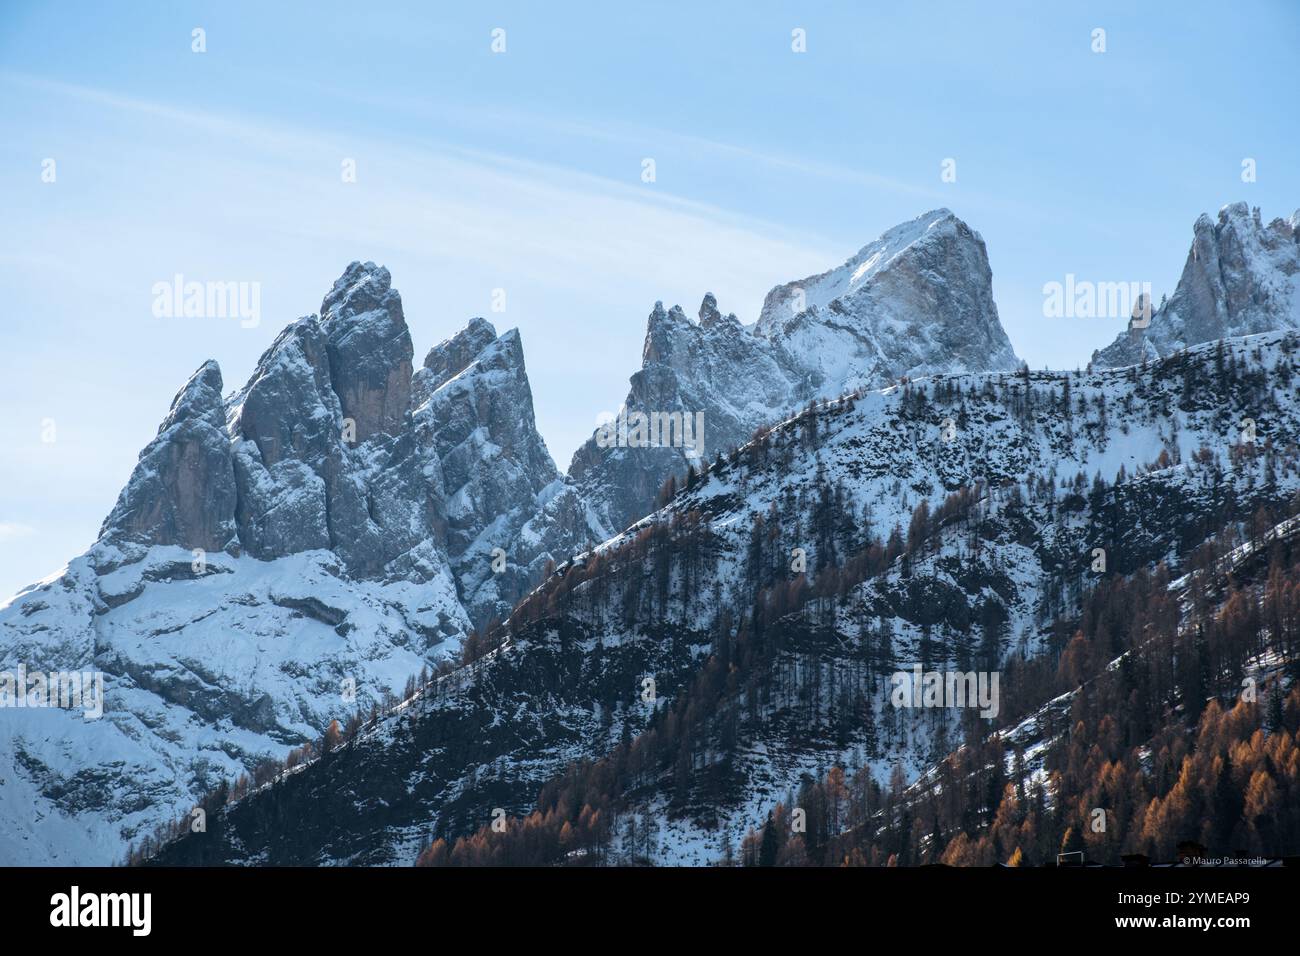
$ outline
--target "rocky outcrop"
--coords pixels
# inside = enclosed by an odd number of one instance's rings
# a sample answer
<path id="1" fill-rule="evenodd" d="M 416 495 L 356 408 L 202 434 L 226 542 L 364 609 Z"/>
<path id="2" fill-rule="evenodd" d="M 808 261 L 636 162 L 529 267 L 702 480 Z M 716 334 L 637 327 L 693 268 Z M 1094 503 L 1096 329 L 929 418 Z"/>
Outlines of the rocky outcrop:
<path id="1" fill-rule="evenodd" d="M 1259 211 L 1239 202 L 1220 209 L 1216 221 L 1203 214 L 1195 222 L 1192 245 L 1175 292 L 1155 311 L 1146 327 L 1133 324 L 1109 346 L 1092 354 L 1092 365 L 1099 367 L 1119 367 L 1165 356 L 1190 346 L 1227 337 L 1300 327 L 1300 210 L 1286 220 L 1276 219 L 1263 226 Z"/>
<path id="2" fill-rule="evenodd" d="M 992 296 L 991 271 L 983 238 L 947 209 L 938 209 L 891 229 L 834 270 L 776 287 L 767 295 L 755 332 L 772 342 L 804 393 L 796 398 L 827 397 L 860 387 L 878 387 L 904 376 L 1014 369 L 1019 363 L 1003 328 Z"/>
<path id="3" fill-rule="evenodd" d="M 331 382 L 340 402 L 344 417 L 356 423 L 356 441 L 363 442 L 377 433 L 395 435 L 402 429 L 410 398 L 413 350 L 398 291 L 392 289 L 389 271 L 370 262 L 352 262 L 322 301 L 320 314 L 326 337 Z"/>
<path id="4" fill-rule="evenodd" d="M 303 317 L 282 331 L 260 359 L 248 383 L 223 402 L 216 363 L 206 364 L 179 395 L 105 526 L 105 538 L 119 546 L 171 545 L 246 553 L 265 561 L 319 548 L 335 552 L 353 576 L 429 581 L 448 573 L 453 561 L 461 594 L 476 620 L 504 611 L 533 581 L 549 553 L 546 541 L 531 534 L 518 541 L 523 526 L 538 516 L 559 475 L 536 428 L 521 339 L 516 329 L 501 335 L 481 317 L 430 351 L 421 369 L 412 374 L 412 348 L 399 297 L 385 268 L 354 261 L 333 285 L 318 315 Z M 506 564 L 493 566 L 492 551 L 499 546 L 510 555 Z M 552 534 L 548 540 L 566 544 L 568 536 Z"/>
<path id="5" fill-rule="evenodd" d="M 493 614 L 504 615 L 516 599 L 535 581 L 542 548 L 519 537 L 523 526 L 539 512 L 546 489 L 561 478 L 536 427 L 521 338 L 515 329 L 498 336 L 490 323 L 477 317 L 460 333 L 431 350 L 412 387 L 418 403 L 412 414 L 416 440 L 427 460 L 438 464 L 446 491 L 445 546 L 472 617 L 480 621 Z M 493 566 L 493 550 L 500 548 L 506 555 Z"/>
<path id="6" fill-rule="evenodd" d="M 221 550 L 235 539 L 236 488 L 232 466 L 232 454 L 225 432 L 221 371 L 211 360 L 200 367 L 177 394 L 156 438 L 142 451 L 136 468 L 101 530 L 101 536 L 112 536 L 140 546 L 167 543 L 213 551 Z"/>

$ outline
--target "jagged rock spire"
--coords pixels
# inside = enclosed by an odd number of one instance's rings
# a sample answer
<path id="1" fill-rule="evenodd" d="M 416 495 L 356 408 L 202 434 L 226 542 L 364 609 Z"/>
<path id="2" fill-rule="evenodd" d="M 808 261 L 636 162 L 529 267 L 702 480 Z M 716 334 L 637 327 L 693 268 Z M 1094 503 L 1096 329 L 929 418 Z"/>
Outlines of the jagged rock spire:
<path id="1" fill-rule="evenodd" d="M 236 491 L 231 464 L 231 450 L 225 433 L 221 372 L 216 362 L 209 360 L 198 369 L 176 395 L 155 439 L 141 452 L 137 466 L 102 527 L 100 534 L 127 544 L 172 544 L 215 551 L 224 548 L 235 536 Z"/>
<path id="2" fill-rule="evenodd" d="M 1215 220 L 1203 213 L 1194 223 L 1192 244 L 1176 289 L 1143 327 L 1133 324 L 1110 345 L 1092 354 L 1092 365 L 1099 367 L 1119 367 L 1165 356 L 1189 346 L 1233 336 L 1300 327 L 1300 210 L 1286 220 L 1278 218 L 1264 226 L 1258 210 L 1240 202 L 1221 207 Z"/>

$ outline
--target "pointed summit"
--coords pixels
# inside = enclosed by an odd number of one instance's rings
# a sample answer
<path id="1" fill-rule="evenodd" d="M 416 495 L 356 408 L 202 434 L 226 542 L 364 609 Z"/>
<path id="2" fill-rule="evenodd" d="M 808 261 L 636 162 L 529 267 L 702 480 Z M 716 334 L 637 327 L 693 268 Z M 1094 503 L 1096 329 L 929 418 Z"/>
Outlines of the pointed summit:
<path id="1" fill-rule="evenodd" d="M 377 433 L 396 435 L 409 405 L 413 348 L 398 292 L 392 288 L 389 271 L 370 262 L 352 262 L 321 302 L 321 320 L 326 336 L 331 378 L 345 417 L 355 422 L 357 440 L 362 442 Z"/>
<path id="2" fill-rule="evenodd" d="M 1265 227 L 1258 211 L 1240 202 L 1221 207 L 1215 220 L 1202 213 L 1194 223 L 1192 244 L 1175 292 L 1152 315 L 1146 328 L 1131 326 L 1109 346 L 1093 354 L 1092 365 L 1099 367 L 1119 367 L 1161 357 L 1194 345 L 1233 336 L 1300 327 L 1300 211 L 1287 220 L 1276 218 Z"/>
<path id="3" fill-rule="evenodd" d="M 159 428 L 159 434 L 188 419 L 202 420 L 221 430 L 225 425 L 222 404 L 223 380 L 219 364 L 214 360 L 208 360 L 198 368 L 174 398 L 167 417 Z"/>
<path id="4" fill-rule="evenodd" d="M 423 361 L 423 372 L 417 374 L 422 380 L 422 387 L 428 392 L 432 392 L 465 369 L 481 352 L 497 339 L 496 330 L 490 322 L 479 316 L 470 320 L 466 328 L 431 349 Z"/>
<path id="5" fill-rule="evenodd" d="M 701 325 L 709 325 L 719 320 L 721 315 L 717 307 L 717 300 L 713 293 L 710 292 L 705 294 L 700 306 L 698 313 L 698 318 Z"/>
<path id="6" fill-rule="evenodd" d="M 785 348 L 815 381 L 840 382 L 845 388 L 886 382 L 894 378 L 950 371 L 984 371 L 1016 368 L 1018 361 L 1002 326 L 992 294 L 991 272 L 983 239 L 948 209 L 937 209 L 894 227 L 835 269 L 776 287 L 766 297 L 756 332 Z"/>
<path id="7" fill-rule="evenodd" d="M 352 261 L 346 268 L 323 299 L 320 311 L 321 318 L 327 322 L 334 319 L 388 308 L 392 299 L 398 295 L 391 287 L 391 276 L 388 270 L 371 262 Z M 400 305 L 400 296 L 396 300 Z"/>
<path id="8" fill-rule="evenodd" d="M 540 510 L 543 490 L 561 477 L 537 429 L 520 333 L 513 328 L 498 336 L 490 322 L 475 317 L 462 331 L 431 349 L 414 381 L 412 420 L 422 454 L 438 463 L 446 493 L 445 530 L 447 554 L 462 589 L 463 601 L 473 620 L 482 623 L 493 615 L 506 615 L 516 599 L 532 584 L 544 559 L 535 540 L 518 540 L 522 526 Z M 492 550 L 500 547 L 509 556 L 504 568 L 493 568 Z"/>
<path id="9" fill-rule="evenodd" d="M 809 309 L 825 309 L 832 302 L 850 295 L 869 282 L 914 244 L 957 232 L 959 228 L 969 229 L 946 208 L 940 208 L 893 227 L 861 249 L 841 266 L 817 275 L 786 283 L 771 290 L 765 299 L 759 319 L 761 334 L 769 334 L 773 328 Z"/>
<path id="10" fill-rule="evenodd" d="M 172 544 L 218 552 L 235 538 L 236 492 L 222 398 L 222 376 L 217 362 L 209 360 L 199 368 L 176 395 L 155 439 L 142 451 L 133 473 L 100 531 L 101 538 L 140 545 Z"/>

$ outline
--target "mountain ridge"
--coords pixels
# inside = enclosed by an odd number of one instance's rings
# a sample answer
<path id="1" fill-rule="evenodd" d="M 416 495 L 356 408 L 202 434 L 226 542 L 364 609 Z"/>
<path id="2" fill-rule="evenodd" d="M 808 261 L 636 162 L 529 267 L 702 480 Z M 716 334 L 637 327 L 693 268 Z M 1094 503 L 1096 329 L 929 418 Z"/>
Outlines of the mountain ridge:
<path id="1" fill-rule="evenodd" d="M 1072 599 L 1079 584 L 1057 580 L 1062 555 L 1015 539 L 1034 526 L 1050 541 L 1062 533 L 1036 503 L 1018 531 L 993 485 L 1031 473 L 1054 485 L 1062 476 L 1042 471 L 1048 453 L 1108 473 L 1153 467 L 1135 456 L 1139 443 L 1178 462 L 1192 455 L 1182 413 L 1160 425 L 1141 402 L 1186 403 L 1201 438 L 1212 437 L 1201 395 L 1237 381 L 1246 355 L 1264 355 L 1283 378 L 1291 372 L 1287 337 L 1231 341 L 1218 365 L 1202 346 L 1194 361 L 1207 380 L 1193 383 L 1177 353 L 1161 360 L 1183 391 L 1172 398 L 1141 365 L 1103 374 L 1105 381 L 1025 373 L 1000 327 L 983 239 L 946 209 L 895 227 L 828 272 L 773 288 L 758 319 L 745 326 L 706 293 L 695 318 L 656 302 L 624 411 L 705 413 L 705 454 L 689 459 L 682 448 L 602 447 L 593 436 L 561 475 L 536 427 L 520 334 L 478 318 L 428 351 L 417 369 L 400 298 L 384 267 L 353 261 L 325 295 L 320 310 L 282 329 L 243 386 L 225 394 L 220 367 L 208 360 L 181 387 L 88 552 L 0 607 L 0 664 L 102 669 L 117 706 L 95 725 L 28 710 L 0 749 L 0 774 L 25 796 L 6 805 L 4 857 L 105 862 L 221 781 L 259 773 L 340 720 L 388 707 L 416 673 L 480 657 L 504 618 L 520 628 L 539 673 L 522 679 L 509 663 L 486 691 L 472 680 L 447 695 L 419 739 L 438 748 L 421 799 L 446 805 L 439 826 L 461 827 L 482 811 L 473 781 L 489 772 L 499 798 L 520 809 L 520 787 L 544 784 L 547 772 L 657 718 L 624 699 L 635 676 L 652 666 L 668 687 L 686 682 L 718 637 L 717 608 L 728 599 L 747 607 L 754 589 L 785 593 L 778 546 L 745 542 L 715 520 L 744 489 L 702 499 L 721 473 L 750 474 L 807 534 L 792 540 L 769 522 L 770 541 L 804 549 L 811 577 L 847 575 L 873 552 L 901 561 L 919 505 L 966 514 L 975 498 L 995 503 L 977 568 L 962 575 L 934 560 L 882 575 L 870 606 L 908 624 L 899 635 L 915 645 L 914 619 L 939 611 L 931 625 L 984 627 L 1001 636 L 1033 629 L 1036 601 Z M 543 628 L 558 579 L 581 588 L 616 551 L 627 565 L 610 579 L 633 595 L 616 614 L 565 616 L 554 635 Z M 832 409 L 858 407 L 896 430 L 825 445 Z M 1292 440 L 1288 408 L 1260 399 L 1233 412 L 1258 422 L 1261 442 Z M 1151 528 L 1133 511 L 1139 554 L 1196 531 L 1179 521 Z M 509 745 L 493 708 L 507 699 L 528 729 Z M 1166 464 L 1149 497 L 1191 491 Z M 382 852 L 411 857 L 428 834 L 409 833 Z M 658 620 L 687 581 L 708 591 Z M 1022 423 L 1049 410 L 1059 418 L 1030 442 Z M 770 447 L 786 475 L 777 485 L 756 450 Z M 666 564 L 644 582 L 626 555 Z M 1107 418 L 1109 391 L 1126 396 L 1122 424 Z M 825 449 L 838 449 L 834 481 L 822 470 Z M 1240 425 L 1218 415 L 1216 444 Z M 1022 398 L 989 400 L 1016 386 L 1024 377 Z M 908 332 L 930 315 L 935 336 Z M 934 416 L 942 405 L 963 408 L 948 421 Z M 967 352 L 992 369 L 968 369 Z M 1087 501 L 1084 486 L 1062 500 Z M 132 781 L 97 791 L 96 781 Z"/>

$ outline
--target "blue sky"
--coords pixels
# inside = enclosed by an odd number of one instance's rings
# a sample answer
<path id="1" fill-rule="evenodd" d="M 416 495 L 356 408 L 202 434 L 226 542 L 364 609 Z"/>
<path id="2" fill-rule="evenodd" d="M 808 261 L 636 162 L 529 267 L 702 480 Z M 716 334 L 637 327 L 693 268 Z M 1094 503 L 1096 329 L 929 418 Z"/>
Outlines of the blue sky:
<path id="1" fill-rule="evenodd" d="M 1118 332 L 1119 320 L 1044 319 L 1042 285 L 1070 274 L 1101 281 L 1150 281 L 1157 297 L 1175 286 L 1198 214 L 1244 199 L 1270 219 L 1300 207 L 1295 59 L 1300 42 L 1300 5 L 1288 2 L 1095 4 L 751 3 L 623 5 L 433 4 L 29 4 L 6 0 L 0 19 L 0 329 L 0 592 L 6 594 L 55 570 L 89 544 L 178 387 L 208 357 L 220 361 L 228 390 L 240 385 L 283 324 L 316 310 L 331 282 L 353 258 L 387 264 L 402 295 L 418 358 L 477 314 L 522 331 L 540 428 L 561 468 L 604 411 L 617 409 L 639 360 L 646 316 L 657 299 L 695 311 L 704 292 L 751 322 L 768 287 L 834 266 L 893 224 L 947 205 L 986 238 L 1001 317 L 1017 352 L 1034 366 L 1075 367 Z M 151 287 L 174 276 L 261 283 L 261 321 L 155 318 Z M 791 51 L 792 29 L 806 30 L 807 53 Z M 1258 181 L 1242 183 L 1241 161 L 1256 160 Z M 957 182 L 941 182 L 941 162 L 956 159 Z M 506 53 L 491 52 L 492 29 L 505 29 Z M 206 53 L 191 52 L 193 28 L 206 31 Z M 1106 30 L 1106 52 L 1092 52 L 1093 29 Z M 643 159 L 655 159 L 656 182 L 641 181 Z M 343 160 L 355 160 L 357 182 L 342 182 Z M 504 313 L 490 311 L 496 288 L 506 290 Z M 56 181 L 42 182 L 44 160 L 55 159 Z"/>

